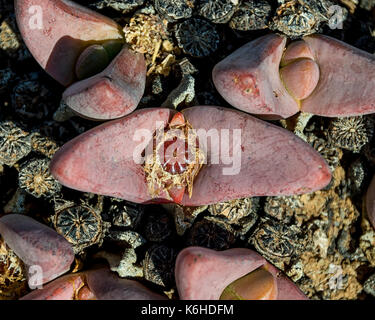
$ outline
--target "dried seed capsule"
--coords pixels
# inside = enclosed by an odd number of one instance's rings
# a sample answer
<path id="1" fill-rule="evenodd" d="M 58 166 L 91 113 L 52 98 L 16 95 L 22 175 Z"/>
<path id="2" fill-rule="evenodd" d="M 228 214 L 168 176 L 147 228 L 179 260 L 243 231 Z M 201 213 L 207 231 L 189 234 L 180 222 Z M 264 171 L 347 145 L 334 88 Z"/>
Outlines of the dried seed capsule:
<path id="1" fill-rule="evenodd" d="M 39 120 L 47 117 L 52 107 L 54 99 L 50 91 L 36 79 L 38 74 L 31 74 L 27 80 L 20 81 L 13 89 L 12 96 L 12 104 L 15 111 L 19 116 L 26 120 L 31 119 L 35 119 Z"/>
<path id="2" fill-rule="evenodd" d="M 230 19 L 234 13 L 238 5 L 238 2 L 231 0 L 200 0 L 200 3 L 198 7 L 198 11 L 199 15 L 200 15 L 214 23 L 227 23 Z"/>
<path id="3" fill-rule="evenodd" d="M 119 11 L 123 14 L 126 14 L 132 11 L 138 7 L 144 4 L 145 0 L 125 0 L 127 1 L 121 0 L 100 0 L 88 5 L 91 7 L 93 7 L 100 10 L 109 7 L 115 10 Z"/>
<path id="4" fill-rule="evenodd" d="M 271 7 L 269 3 L 265 0 L 255 1 L 243 1 L 239 8 L 235 13 L 230 21 L 229 26 L 233 29 L 239 30 L 241 31 L 258 30 L 266 28 L 271 12 Z"/>
<path id="5" fill-rule="evenodd" d="M 190 1 L 182 0 L 155 0 L 154 5 L 157 11 L 170 22 L 175 22 L 176 20 L 190 18 L 192 15 L 193 9 L 195 4 L 195 0 L 188 0 Z"/>
<path id="6" fill-rule="evenodd" d="M 170 287 L 174 285 L 174 270 L 175 262 L 177 254 L 175 250 L 164 245 L 158 245 L 152 247 L 147 251 L 143 262 L 143 266 L 145 279 L 163 287 Z"/>
<path id="7" fill-rule="evenodd" d="M 343 153 L 341 149 L 332 145 L 331 145 L 325 140 L 317 137 L 313 134 L 308 134 L 307 137 L 307 142 L 317 151 L 321 154 L 326 161 L 332 171 L 340 164 L 340 160 L 342 157 Z"/>
<path id="8" fill-rule="evenodd" d="M 364 291 L 368 294 L 373 296 L 374 298 L 375 296 L 375 274 L 373 274 L 366 280 L 363 286 L 364 287 Z"/>
<path id="9" fill-rule="evenodd" d="M 112 198 L 111 203 L 108 209 L 108 214 L 111 218 L 113 225 L 119 227 L 128 227 L 134 229 L 138 226 L 141 220 L 144 213 L 144 206 L 122 200 L 116 198 Z"/>
<path id="10" fill-rule="evenodd" d="M 172 228 L 170 220 L 167 214 L 161 213 L 163 214 L 152 214 L 148 215 L 145 227 L 144 234 L 147 240 L 155 242 L 161 242 L 165 240 L 171 236 L 172 232 Z"/>
<path id="11" fill-rule="evenodd" d="M 230 225 L 220 220 L 216 219 L 212 217 L 206 217 L 201 221 L 196 223 L 189 232 L 189 236 L 187 241 L 188 245 L 195 246 L 200 246 L 213 249 L 220 250 L 228 249 L 235 241 L 235 233 Z"/>
<path id="12" fill-rule="evenodd" d="M 348 176 L 349 180 L 354 192 L 359 192 L 364 189 L 363 188 L 366 176 L 367 176 L 367 172 L 366 167 L 365 167 L 363 162 L 359 159 L 358 159 L 352 163 L 349 167 L 348 172 Z"/>
<path id="13" fill-rule="evenodd" d="M 274 218 L 286 224 L 290 223 L 294 215 L 302 210 L 303 206 L 300 201 L 298 196 L 280 196 L 276 197 L 267 197 L 264 208 L 265 213 Z"/>
<path id="14" fill-rule="evenodd" d="M 333 3 L 327 0 L 320 1 L 312 0 L 306 0 L 302 1 L 294 0 L 289 1 L 282 1 L 280 6 L 277 8 L 276 15 L 270 25 L 270 29 L 280 31 L 293 39 L 302 36 L 317 32 L 319 29 L 321 24 L 328 21 L 330 15 L 329 12 L 329 7 L 333 5 Z"/>
<path id="15" fill-rule="evenodd" d="M 49 138 L 41 135 L 40 133 L 36 132 L 31 134 L 31 140 L 32 150 L 41 154 L 49 158 L 52 158 L 53 156 L 59 148 L 59 147 L 56 142 Z"/>
<path id="16" fill-rule="evenodd" d="M 76 253 L 80 252 L 84 249 L 95 244 L 101 245 L 107 228 L 107 226 L 103 221 L 100 215 L 91 207 L 82 204 L 82 205 L 76 205 L 65 208 L 57 209 L 54 218 L 54 226 L 57 232 L 73 245 L 74 250 Z"/>
<path id="17" fill-rule="evenodd" d="M 242 199 L 238 199 L 225 202 L 217 203 L 209 206 L 208 211 L 213 215 L 218 216 L 222 216 L 226 217 L 229 223 L 238 223 L 240 219 L 253 213 L 255 208 L 257 209 L 253 202 L 253 198 L 246 198 Z"/>
<path id="18" fill-rule="evenodd" d="M 299 238 L 300 234 L 300 230 L 295 226 L 288 226 L 272 219 L 265 218 L 259 225 L 252 235 L 249 240 L 260 254 L 272 262 L 277 266 L 282 268 L 284 262 L 289 263 L 290 259 L 299 253 L 300 249 L 300 242 Z"/>
<path id="19" fill-rule="evenodd" d="M 49 198 L 55 195 L 61 191 L 61 184 L 54 179 L 49 170 L 49 159 L 34 159 L 23 164 L 19 172 L 19 186 L 27 192 L 37 198 Z"/>
<path id="20" fill-rule="evenodd" d="M 328 140 L 332 145 L 355 152 L 355 153 L 359 152 L 364 145 L 370 141 L 374 133 L 372 121 L 368 117 L 364 116 L 359 116 L 355 117 L 348 117 L 338 118 L 331 121 L 328 131 Z"/>
<path id="21" fill-rule="evenodd" d="M 204 20 L 195 18 L 191 18 L 177 25 L 175 29 L 175 35 L 179 46 L 185 53 L 195 57 L 205 57 L 210 55 L 217 50 L 219 43 L 219 36 L 214 26 L 208 22 Z"/>
<path id="22" fill-rule="evenodd" d="M 163 206 L 174 218 L 175 225 L 177 234 L 181 236 L 190 228 L 199 214 L 206 210 L 209 206 L 201 206 L 195 207 L 181 206 L 177 204 L 164 204 Z"/>
<path id="23" fill-rule="evenodd" d="M 0 163 L 5 164 L 9 166 L 13 166 L 13 165 L 31 152 L 31 146 L 30 135 L 17 126 L 12 122 L 10 121 L 0 122 Z"/>

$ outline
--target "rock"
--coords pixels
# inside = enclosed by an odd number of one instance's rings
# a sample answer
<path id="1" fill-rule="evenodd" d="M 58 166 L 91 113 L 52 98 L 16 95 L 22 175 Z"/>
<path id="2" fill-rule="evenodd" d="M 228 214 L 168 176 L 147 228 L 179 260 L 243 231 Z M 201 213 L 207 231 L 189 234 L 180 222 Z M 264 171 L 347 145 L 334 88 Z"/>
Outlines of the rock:
<path id="1" fill-rule="evenodd" d="M 119 26 L 112 20 L 69 0 L 58 0 L 54 1 L 44 0 L 15 0 L 15 6 L 16 18 L 22 37 L 31 53 L 41 66 L 48 73 L 56 80 L 65 86 L 71 84 L 75 79 L 74 75 L 75 63 L 79 55 L 84 48 L 90 44 L 101 42 L 114 39 L 122 39 L 121 30 Z"/>
<path id="2" fill-rule="evenodd" d="M 68 106 L 80 115 L 92 119 L 105 120 L 117 118 L 121 117 L 130 113 L 136 108 L 145 90 L 146 72 L 146 65 L 142 54 L 132 52 L 126 46 L 114 59 L 105 70 L 91 77 L 75 83 L 68 88 L 63 94 L 63 99 Z"/>
<path id="3" fill-rule="evenodd" d="M 216 251 L 200 247 L 188 247 L 181 251 L 177 257 L 175 271 L 176 283 L 181 300 L 192 300 L 196 299 L 207 300 L 218 300 L 226 287 L 234 281 L 261 267 L 266 268 L 273 276 L 277 282 L 277 299 L 282 300 L 286 299 L 291 300 L 303 300 L 308 298 L 299 290 L 297 286 L 277 269 L 270 264 L 260 255 L 250 249 L 238 248 L 221 251 Z"/>
<path id="4" fill-rule="evenodd" d="M 301 194 L 320 189 L 327 185 L 331 178 L 329 169 L 322 157 L 307 144 L 286 130 L 257 119 L 247 114 L 220 107 L 206 106 L 198 106 L 183 110 L 185 117 L 195 130 L 204 133 L 218 132 L 218 141 L 208 145 L 203 133 L 200 142 L 200 147 L 207 148 L 208 164 L 203 166 L 193 184 L 192 198 L 186 190 L 181 201 L 183 206 L 198 206 L 253 196 Z M 141 154 L 144 149 L 149 147 L 156 126 L 166 126 L 174 111 L 162 108 L 154 109 L 149 108 L 137 111 L 127 117 L 100 125 L 65 144 L 55 155 L 51 162 L 50 169 L 53 176 L 62 184 L 73 189 L 121 198 L 136 203 L 164 202 L 169 198 L 152 199 L 145 181 L 145 173 Z M 241 141 L 228 142 L 228 151 L 241 156 L 232 159 L 232 169 L 228 164 L 224 164 L 224 154 L 220 160 L 217 148 L 221 143 L 226 143 L 221 134 L 241 127 L 241 137 L 230 137 Z"/>
<path id="5" fill-rule="evenodd" d="M 28 267 L 28 276 L 29 284 L 37 285 L 41 285 L 54 279 L 65 273 L 69 270 L 74 258 L 74 254 L 71 245 L 65 239 L 52 229 L 26 216 L 17 214 L 4 215 L 0 220 L 0 233 L 6 243 Z"/>

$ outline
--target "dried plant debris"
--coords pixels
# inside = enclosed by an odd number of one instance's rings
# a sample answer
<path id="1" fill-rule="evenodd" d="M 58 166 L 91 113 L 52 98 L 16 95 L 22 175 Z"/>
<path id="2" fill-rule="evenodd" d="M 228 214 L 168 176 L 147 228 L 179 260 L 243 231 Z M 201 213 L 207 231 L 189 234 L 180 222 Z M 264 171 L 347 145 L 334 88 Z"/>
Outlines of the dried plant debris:
<path id="1" fill-rule="evenodd" d="M 130 246 L 131 248 L 135 249 L 143 245 L 147 242 L 140 234 L 132 230 L 120 231 L 109 230 L 107 237 L 106 235 L 106 240 L 114 241 L 115 242 L 120 243 L 128 247 Z"/>
<path id="2" fill-rule="evenodd" d="M 184 235 L 187 230 L 191 227 L 198 215 L 206 210 L 209 206 L 203 206 L 193 207 L 183 206 L 176 204 L 164 204 L 163 206 L 169 214 L 173 216 L 175 224 L 177 235 L 181 236 Z"/>
<path id="3" fill-rule="evenodd" d="M 280 6 L 276 9 L 276 14 L 270 24 L 270 28 L 281 32 L 292 38 L 292 39 L 311 34 L 319 31 L 322 24 L 328 22 L 332 13 L 329 8 L 334 5 L 333 3 L 328 0 L 319 1 L 315 0 L 279 0 Z"/>
<path id="4" fill-rule="evenodd" d="M 55 141 L 48 137 L 44 136 L 37 132 L 33 132 L 31 135 L 31 142 L 32 150 L 46 157 L 51 159 L 55 153 L 56 153 L 59 148 L 58 144 Z"/>
<path id="5" fill-rule="evenodd" d="M 304 242 L 302 231 L 295 225 L 288 226 L 283 224 L 276 220 L 268 218 L 263 218 L 262 221 L 258 225 L 256 229 L 249 239 L 249 243 L 253 245 L 258 252 L 268 260 L 281 269 L 284 269 L 284 264 L 290 263 L 291 259 L 300 255 Z"/>
<path id="6" fill-rule="evenodd" d="M 0 235 L 0 300 L 15 300 L 25 294 L 27 290 L 26 273 L 25 267 L 23 263 L 9 247 L 7 247 Z"/>
<path id="7" fill-rule="evenodd" d="M 223 250 L 227 249 L 236 241 L 235 232 L 231 226 L 227 223 L 221 220 L 214 217 L 205 217 L 200 221 L 194 224 L 189 232 L 187 240 L 187 244 L 193 246 L 200 246 L 212 249 L 219 250 Z"/>
<path id="8" fill-rule="evenodd" d="M 171 237 L 172 231 L 171 222 L 168 215 L 164 213 L 158 214 L 148 214 L 146 220 L 145 224 L 144 233 L 143 233 L 147 240 L 154 242 L 162 242 Z"/>
<path id="9" fill-rule="evenodd" d="M 0 50 L 4 51 L 9 57 L 14 58 L 19 60 L 23 60 L 30 56 L 25 46 L 21 40 L 16 24 L 16 20 L 14 14 L 11 14 L 5 19 L 1 22 L 0 27 Z"/>
<path id="10" fill-rule="evenodd" d="M 229 26 L 233 29 L 241 31 L 259 30 L 267 28 L 269 20 L 271 17 L 271 6 L 266 0 L 262 0 L 256 1 L 251 0 L 249 1 L 244 1 L 240 4 L 239 8 L 235 13 L 229 23 Z"/>
<path id="11" fill-rule="evenodd" d="M 124 29 L 126 43 L 129 44 L 131 49 L 137 52 L 145 54 L 147 64 L 150 64 L 154 62 L 156 58 L 160 57 L 162 52 L 160 49 L 164 40 L 168 40 L 167 23 L 155 15 L 149 15 L 138 13 L 131 18 L 129 24 Z"/>
<path id="12" fill-rule="evenodd" d="M 366 280 L 363 286 L 364 290 L 367 294 L 372 295 L 374 298 L 375 296 L 375 274 L 373 274 Z"/>
<path id="13" fill-rule="evenodd" d="M 155 245 L 150 248 L 146 253 L 142 264 L 143 264 L 144 275 L 145 279 L 156 284 L 166 288 L 171 288 L 174 284 L 174 269 L 177 252 L 172 248 L 168 247 L 164 245 Z"/>
<path id="14" fill-rule="evenodd" d="M 15 80 L 16 78 L 16 74 L 13 72 L 11 68 L 6 68 L 1 70 L 0 71 L 0 93 L 2 94 L 6 94 L 7 90 Z"/>
<path id="15" fill-rule="evenodd" d="M 348 169 L 348 180 L 352 190 L 354 193 L 358 193 L 362 190 L 364 189 L 365 181 L 365 180 L 367 176 L 367 171 L 363 161 L 362 162 L 360 158 L 351 163 Z"/>
<path id="16" fill-rule="evenodd" d="M 54 221 L 54 226 L 56 230 L 60 234 L 73 245 L 74 253 L 78 253 L 86 248 L 96 244 L 100 246 L 102 244 L 104 236 L 110 224 L 105 223 L 98 212 L 88 205 L 77 205 L 68 202 L 66 206 L 62 205 L 57 209 L 53 219 Z"/>
<path id="17" fill-rule="evenodd" d="M 343 154 L 342 150 L 338 147 L 329 143 L 325 139 L 319 138 L 312 133 L 308 133 L 306 136 L 306 141 L 317 151 L 321 154 L 326 161 L 332 171 L 340 165 L 340 161 L 343 155 Z"/>
<path id="18" fill-rule="evenodd" d="M 211 215 L 218 216 L 222 216 L 226 218 L 229 224 L 230 223 L 238 224 L 242 218 L 251 215 L 254 217 L 254 224 L 257 218 L 257 212 L 258 208 L 259 198 L 245 198 L 241 199 L 238 199 L 225 202 L 218 203 L 210 205 L 208 209 Z"/>
<path id="19" fill-rule="evenodd" d="M 337 252 L 324 258 L 318 257 L 313 251 L 305 251 L 301 258 L 305 277 L 302 281 L 298 282 L 300 289 L 312 299 L 330 299 L 334 300 L 345 299 L 357 299 L 359 294 L 362 290 L 362 286 L 357 279 L 357 269 L 362 263 L 345 259 Z"/>
<path id="20" fill-rule="evenodd" d="M 24 131 L 13 122 L 11 121 L 5 121 L 0 123 L 0 163 L 12 166 L 30 153 L 32 149 L 31 144 L 31 138 L 28 132 Z"/>
<path id="21" fill-rule="evenodd" d="M 291 222 L 295 215 L 297 215 L 301 213 L 303 205 L 299 199 L 299 196 L 278 196 L 274 197 L 267 197 L 265 202 L 264 209 L 265 213 L 271 217 L 276 219 L 283 223 L 288 224 Z"/>
<path id="22" fill-rule="evenodd" d="M 198 7 L 198 14 L 214 23 L 226 23 L 229 21 L 236 10 L 239 3 L 239 0 L 200 0 Z"/>
<path id="23" fill-rule="evenodd" d="M 352 151 L 356 153 L 360 151 L 363 146 L 370 141 L 373 136 L 374 130 L 373 128 L 374 126 L 373 120 L 368 117 L 364 116 L 358 116 L 356 117 L 347 117 L 339 118 L 332 120 L 328 129 L 327 133 L 329 142 L 333 145 L 344 149 Z"/>
<path id="24" fill-rule="evenodd" d="M 180 202 L 186 190 L 191 198 L 193 190 L 193 181 L 198 174 L 204 163 L 204 153 L 199 144 L 199 140 L 197 134 L 188 121 L 183 118 L 183 123 L 170 123 L 167 128 L 161 128 L 156 131 L 154 138 L 151 142 L 153 150 L 147 154 L 144 167 L 149 193 L 154 198 L 162 197 L 175 202 Z M 187 151 L 175 156 L 176 147 L 180 150 L 185 150 L 185 145 L 189 146 Z"/>
<path id="25" fill-rule="evenodd" d="M 362 234 L 360 235 L 359 242 L 359 248 L 361 249 L 369 263 L 371 267 L 375 267 L 375 231 L 366 217 L 363 217 L 361 222 Z"/>
<path id="26" fill-rule="evenodd" d="M 214 26 L 208 22 L 202 19 L 196 18 L 191 18 L 177 25 L 175 29 L 175 36 L 178 42 L 178 46 L 182 49 L 184 53 L 188 54 L 194 57 L 205 57 L 210 55 L 216 51 L 218 47 L 220 38 Z"/>
<path id="27" fill-rule="evenodd" d="M 61 184 L 54 179 L 49 170 L 49 159 L 33 159 L 28 161 L 21 166 L 19 173 L 19 186 L 27 192 L 37 198 L 50 198 L 58 194 L 61 190 Z"/>
<path id="28" fill-rule="evenodd" d="M 98 0 L 100 1 L 96 1 L 93 3 L 89 5 L 97 9 L 103 9 L 108 7 L 121 12 L 122 14 L 126 14 L 130 12 L 143 5 L 145 1 L 146 0 Z"/>
<path id="29" fill-rule="evenodd" d="M 144 206 L 126 201 L 121 199 L 114 198 L 110 198 L 109 201 L 110 202 L 108 207 L 103 214 L 109 217 L 105 220 L 110 220 L 113 226 L 120 227 L 129 228 L 133 229 L 137 228 L 144 214 Z"/>
<path id="30" fill-rule="evenodd" d="M 49 90 L 37 80 L 38 75 L 36 73 L 29 75 L 27 80 L 20 81 L 13 89 L 12 96 L 12 105 L 16 113 L 23 119 L 31 119 L 40 120 L 44 118 L 49 114 L 52 108 L 52 96 Z"/>
<path id="31" fill-rule="evenodd" d="M 193 10 L 195 6 L 195 0 L 154 0 L 154 5 L 156 9 L 161 15 L 170 22 L 175 22 L 176 20 L 189 18 L 192 16 Z"/>
<path id="32" fill-rule="evenodd" d="M 144 276 L 143 272 L 143 268 L 137 264 L 137 255 L 134 248 L 127 248 L 123 250 L 122 256 L 120 255 L 105 251 L 100 251 L 94 255 L 95 258 L 101 258 L 106 259 L 110 267 L 111 271 L 116 272 L 119 276 L 124 278 L 128 277 L 133 278 L 140 278 Z"/>

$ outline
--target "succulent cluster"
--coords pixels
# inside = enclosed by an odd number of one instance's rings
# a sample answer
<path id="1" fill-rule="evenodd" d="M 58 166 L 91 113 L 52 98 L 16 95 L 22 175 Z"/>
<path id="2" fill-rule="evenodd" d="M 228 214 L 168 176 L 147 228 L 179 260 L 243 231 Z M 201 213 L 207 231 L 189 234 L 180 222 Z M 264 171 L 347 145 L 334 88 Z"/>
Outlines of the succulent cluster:
<path id="1" fill-rule="evenodd" d="M 374 295 L 375 236 L 374 181 L 370 184 L 366 197 L 367 217 L 358 213 L 365 210 L 361 200 L 374 169 L 373 138 L 374 86 L 375 58 L 370 54 L 337 39 L 337 34 L 317 35 L 332 17 L 331 1 L 299 0 L 284 1 L 182 0 L 127 1 L 109 0 L 92 1 L 88 8 L 66 1 L 35 0 L 55 23 L 50 30 L 29 30 L 27 0 L 15 0 L 18 31 L 11 15 L 0 24 L 1 48 L 10 60 L 0 64 L 0 101 L 4 106 L 0 124 L 0 196 L 5 215 L 0 214 L 0 298 L 18 298 L 27 292 L 25 265 L 41 262 L 45 276 L 45 289 L 28 293 L 24 299 L 127 299 L 131 298 L 150 299 L 254 299 L 354 299 L 365 294 Z M 229 141 L 229 156 L 241 156 L 240 172 L 227 175 L 228 163 L 215 163 L 215 130 L 232 134 L 238 126 L 242 131 L 242 139 Z M 145 164 L 136 163 L 133 157 L 138 146 L 132 138 L 138 129 L 152 132 L 136 142 L 146 143 L 138 156 L 145 157 L 146 147 L 152 147 Z M 54 83 L 23 53 L 26 45 L 42 68 L 60 84 Z M 191 142 L 198 165 L 181 149 Z M 212 134 L 208 143 L 201 143 L 199 134 L 205 130 Z M 217 144 L 224 148 L 227 137 L 219 134 Z M 93 269 L 95 262 L 106 262 L 105 268 Z M 110 120 L 98 126 L 90 120 Z M 8 177 L 18 182 L 6 186 Z M 14 68 L 15 61 L 28 61 Z M 18 249 L 22 241 L 28 250 Z M 114 20 L 100 14 L 109 12 Z M 61 64 L 60 51 L 66 54 Z M 153 123 L 161 123 L 159 132 Z"/>

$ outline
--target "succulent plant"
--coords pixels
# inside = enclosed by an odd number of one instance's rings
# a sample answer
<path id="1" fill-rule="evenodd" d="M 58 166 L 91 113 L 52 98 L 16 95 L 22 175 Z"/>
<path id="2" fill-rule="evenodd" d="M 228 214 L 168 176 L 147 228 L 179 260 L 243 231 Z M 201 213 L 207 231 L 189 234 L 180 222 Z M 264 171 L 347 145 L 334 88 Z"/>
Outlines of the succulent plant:
<path id="1" fill-rule="evenodd" d="M 83 134 L 64 145 L 53 157 L 50 168 L 52 174 L 63 185 L 77 190 L 111 196 L 138 203 L 157 203 L 174 202 L 187 206 L 198 206 L 252 196 L 301 194 L 320 189 L 327 185 L 331 178 L 330 170 L 320 155 L 307 144 L 288 131 L 257 119 L 245 113 L 224 108 L 211 106 L 198 106 L 183 110 L 182 114 L 163 108 L 139 110 L 126 117 L 103 124 Z M 227 165 L 220 159 L 210 158 L 218 156 L 216 149 L 220 144 L 225 144 L 225 137 L 219 137 L 224 132 L 230 131 L 233 136 L 233 128 L 241 127 L 241 136 L 228 145 L 229 150 L 238 156 L 240 163 L 234 166 L 234 171 L 225 172 Z M 211 129 L 218 133 L 218 140 L 208 144 L 203 137 L 198 137 L 199 146 L 196 145 L 197 132 L 207 133 Z M 177 130 L 175 137 L 172 131 L 180 120 L 182 129 L 187 122 L 192 129 L 190 135 L 185 135 L 183 130 Z M 166 139 L 164 144 L 155 144 L 155 132 L 164 131 Z M 170 151 L 172 166 L 158 156 Z M 206 164 L 201 162 L 201 152 L 209 156 Z M 185 144 L 189 139 L 194 148 L 186 151 Z M 148 135 L 136 137 L 136 132 Z M 273 154 L 278 154 L 275 160 Z"/>
<path id="2" fill-rule="evenodd" d="M 23 38 L 28 48 L 43 69 L 64 86 L 69 86 L 63 95 L 64 100 L 68 106 L 80 115 L 89 118 L 106 120 L 120 117 L 133 111 L 139 103 L 145 89 L 146 67 L 143 55 L 131 51 L 125 46 L 121 51 L 124 41 L 120 26 L 112 20 L 69 0 L 57 0 L 52 2 L 48 0 L 15 0 L 15 7 L 17 22 Z M 37 7 L 41 10 L 41 14 L 29 9 Z"/>
<path id="3" fill-rule="evenodd" d="M 252 41 L 237 50 L 216 65 L 213 70 L 213 80 L 218 91 L 228 103 L 241 110 L 269 118 L 287 118 L 301 111 L 317 115 L 330 117 L 353 116 L 375 113 L 375 82 L 369 80 L 375 71 L 375 56 L 328 36 L 320 35 L 311 35 L 286 46 L 286 37 L 275 34 L 270 34 Z"/>
<path id="4" fill-rule="evenodd" d="M 16 214 L 9 214 L 4 216 L 0 220 L 0 233 L 6 243 L 28 267 L 28 273 L 29 283 L 32 282 L 35 286 L 39 286 L 56 278 L 68 271 L 74 259 L 74 254 L 71 245 L 60 235 L 52 229 L 27 216 Z"/>
<path id="5" fill-rule="evenodd" d="M 247 285 L 256 285 L 254 288 L 245 286 L 248 292 L 253 289 L 255 294 L 270 298 L 275 298 L 279 300 L 303 300 L 308 298 L 299 290 L 297 286 L 277 269 L 266 261 L 263 257 L 250 249 L 236 248 L 223 251 L 216 251 L 199 247 L 188 247 L 181 251 L 177 257 L 175 271 L 176 283 L 179 293 L 180 299 L 185 300 L 197 299 L 208 300 L 217 300 L 221 297 L 227 299 L 231 298 L 228 294 L 228 285 L 237 286 L 236 282 L 241 278 L 260 268 L 264 268 L 276 280 L 276 285 L 268 274 L 261 273 Z M 264 294 L 265 287 L 270 285 L 269 295 Z M 277 287 L 277 294 L 272 293 L 273 287 Z M 250 297 L 255 299 L 254 295 Z M 257 281 L 261 282 L 257 285 Z"/>

